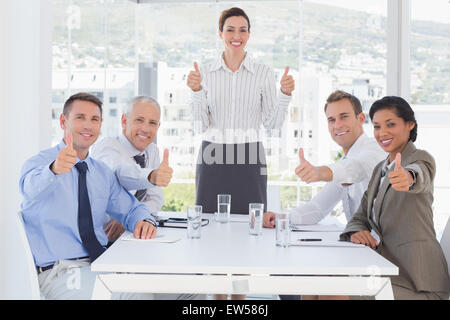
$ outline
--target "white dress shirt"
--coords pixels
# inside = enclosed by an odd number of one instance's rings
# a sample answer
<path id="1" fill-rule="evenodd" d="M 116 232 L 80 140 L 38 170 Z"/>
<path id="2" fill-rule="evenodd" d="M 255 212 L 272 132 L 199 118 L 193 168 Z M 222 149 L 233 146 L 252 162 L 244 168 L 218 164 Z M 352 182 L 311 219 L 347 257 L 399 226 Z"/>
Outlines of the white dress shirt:
<path id="1" fill-rule="evenodd" d="M 254 63 L 247 53 L 237 72 L 232 72 L 226 65 L 222 55 L 215 63 L 199 67 L 202 78 L 202 90 L 192 93 L 191 106 L 195 122 L 194 129 L 203 131 L 203 139 L 215 143 L 240 143 L 257 142 L 262 140 L 261 124 L 266 129 L 280 129 L 286 117 L 291 96 L 285 95 L 281 91 L 277 92 L 274 72 L 266 65 Z"/>
<path id="2" fill-rule="evenodd" d="M 152 143 L 142 152 L 136 149 L 123 134 L 117 137 L 106 137 L 97 142 L 93 145 L 90 153 L 93 158 L 103 161 L 114 171 L 121 185 L 131 193 L 133 194 L 138 190 L 146 189 L 146 194 L 142 200 L 147 206 L 152 214 L 161 210 L 164 203 L 164 196 L 161 188 L 152 184 L 148 180 L 148 176 L 150 172 L 158 168 L 160 164 L 159 150 L 156 144 Z M 133 157 L 145 153 L 145 159 L 146 163 L 145 168 L 141 168 L 136 162 Z"/>
<path id="3" fill-rule="evenodd" d="M 375 139 L 369 137 L 363 133 L 354 143 L 346 155 L 337 162 L 327 166 L 333 171 L 333 180 L 325 185 L 318 193 L 315 197 L 305 204 L 291 210 L 291 223 L 296 224 L 316 224 L 330 213 L 339 201 L 342 201 L 345 214 L 348 222 L 359 207 L 362 197 L 368 186 L 374 167 L 386 157 L 386 153 L 381 149 Z M 350 184 L 348 187 L 341 184 Z"/>

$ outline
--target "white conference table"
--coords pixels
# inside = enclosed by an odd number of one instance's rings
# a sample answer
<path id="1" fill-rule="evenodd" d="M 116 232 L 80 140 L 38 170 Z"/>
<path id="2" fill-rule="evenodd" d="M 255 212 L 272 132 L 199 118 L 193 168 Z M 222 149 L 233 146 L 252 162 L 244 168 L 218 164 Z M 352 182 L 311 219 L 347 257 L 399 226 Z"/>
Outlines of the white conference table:
<path id="1" fill-rule="evenodd" d="M 168 228 L 158 228 L 158 234 L 171 238 L 181 238 L 175 243 L 159 243 L 142 240 L 136 241 L 126 241 L 121 238 L 130 234 L 125 234 L 91 265 L 91 270 L 97 273 L 92 299 L 110 299 L 113 292 L 189 293 L 210 294 L 291 294 L 324 295 L 364 295 L 373 296 L 377 299 L 394 299 L 389 276 L 398 275 L 397 267 L 368 247 L 321 246 L 318 242 L 303 246 L 293 246 L 285 248 L 275 246 L 275 229 L 264 229 L 261 236 L 248 235 L 248 224 L 242 221 L 225 224 L 216 223 L 212 215 L 204 214 L 210 220 L 209 225 L 202 227 L 200 239 L 186 239 L 186 229 Z M 291 241 L 300 238 L 324 238 L 323 244 L 337 239 L 340 232 L 291 232 Z"/>

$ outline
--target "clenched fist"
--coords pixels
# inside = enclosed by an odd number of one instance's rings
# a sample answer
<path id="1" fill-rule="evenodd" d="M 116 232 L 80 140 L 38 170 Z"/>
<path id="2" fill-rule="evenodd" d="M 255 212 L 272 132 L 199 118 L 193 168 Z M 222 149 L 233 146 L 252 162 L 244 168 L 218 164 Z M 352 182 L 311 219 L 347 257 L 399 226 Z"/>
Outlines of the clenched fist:
<path id="1" fill-rule="evenodd" d="M 70 132 L 66 136 L 66 148 L 61 149 L 58 155 L 56 160 L 51 164 L 50 170 L 56 175 L 68 173 L 76 163 L 77 153 L 74 149 L 73 146 L 72 136 Z"/>

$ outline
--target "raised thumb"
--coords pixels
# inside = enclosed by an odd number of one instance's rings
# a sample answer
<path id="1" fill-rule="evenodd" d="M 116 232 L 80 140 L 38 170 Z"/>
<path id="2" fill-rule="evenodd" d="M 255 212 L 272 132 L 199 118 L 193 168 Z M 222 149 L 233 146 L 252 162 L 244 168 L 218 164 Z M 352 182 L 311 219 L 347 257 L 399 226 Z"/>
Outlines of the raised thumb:
<path id="1" fill-rule="evenodd" d="M 168 149 L 164 149 L 163 159 L 162 164 L 166 164 L 168 167 L 169 163 L 169 153 Z"/>
<path id="2" fill-rule="evenodd" d="M 306 161 L 304 157 L 304 152 L 303 148 L 300 148 L 299 151 L 299 155 L 300 163 L 302 163 Z"/>
<path id="3" fill-rule="evenodd" d="M 288 74 L 289 70 L 289 66 L 286 66 L 284 73 L 282 77 L 286 77 Z"/>
<path id="4" fill-rule="evenodd" d="M 398 170 L 400 170 L 401 166 L 401 154 L 399 153 L 397 153 L 395 159 L 395 168 L 396 172 Z"/>

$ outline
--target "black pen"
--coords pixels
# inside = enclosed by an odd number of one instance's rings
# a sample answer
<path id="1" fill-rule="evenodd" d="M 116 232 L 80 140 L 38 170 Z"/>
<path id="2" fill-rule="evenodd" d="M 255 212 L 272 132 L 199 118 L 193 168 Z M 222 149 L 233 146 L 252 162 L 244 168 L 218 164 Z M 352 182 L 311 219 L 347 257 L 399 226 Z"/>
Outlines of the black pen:
<path id="1" fill-rule="evenodd" d="M 306 239 L 298 239 L 298 241 L 306 241 L 304 242 L 309 241 L 322 241 L 322 239 L 316 239 L 308 238 Z"/>

